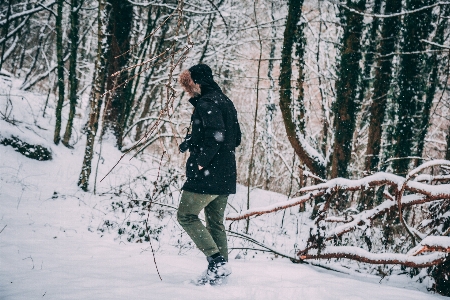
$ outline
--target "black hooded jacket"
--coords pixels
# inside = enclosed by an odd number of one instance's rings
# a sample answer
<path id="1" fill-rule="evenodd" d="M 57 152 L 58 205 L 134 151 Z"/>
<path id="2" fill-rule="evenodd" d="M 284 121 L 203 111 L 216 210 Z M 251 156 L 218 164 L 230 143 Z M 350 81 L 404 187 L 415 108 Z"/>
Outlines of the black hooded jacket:
<path id="1" fill-rule="evenodd" d="M 192 124 L 192 136 L 190 142 L 190 155 L 186 164 L 186 172 L 187 180 L 181 189 L 195 193 L 219 195 L 236 193 L 236 171 L 235 148 L 240 145 L 241 139 L 241 133 L 236 110 L 231 100 L 223 94 L 220 88 L 214 80 L 211 69 L 207 65 L 202 64 L 190 67 L 189 71 L 194 82 L 200 85 L 202 94 L 189 100 L 195 108 L 191 118 Z M 204 167 L 199 171 L 198 166 Z"/>

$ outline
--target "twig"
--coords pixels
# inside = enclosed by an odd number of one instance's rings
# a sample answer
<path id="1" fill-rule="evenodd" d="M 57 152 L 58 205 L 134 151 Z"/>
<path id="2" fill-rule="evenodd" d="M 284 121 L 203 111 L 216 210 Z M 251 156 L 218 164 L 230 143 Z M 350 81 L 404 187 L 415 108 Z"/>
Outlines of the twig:
<path id="1" fill-rule="evenodd" d="M 150 230 L 149 225 L 148 225 L 151 208 L 153 198 L 156 192 L 156 184 L 149 202 L 148 208 L 148 212 L 146 222 L 145 221 L 146 225 L 147 234 L 151 248 L 154 262 L 158 275 L 161 281 L 163 281 L 162 280 L 156 261 L 154 249 L 151 241 Z M 160 172 L 161 167 L 163 158 L 166 152 L 167 151 L 163 151 L 163 153 L 161 156 L 161 158 L 158 171 L 157 178 L 155 182 L 157 182 L 159 178 Z"/>
<path id="2" fill-rule="evenodd" d="M 6 225 L 5 225 L 0 232 L 0 233 L 4 232 L 2 231 L 8 226 Z"/>
<path id="3" fill-rule="evenodd" d="M 427 43 L 436 47 L 437 47 L 450 50 L 450 46 L 443 45 L 436 43 L 423 39 L 421 39 L 421 41 Z"/>
<path id="4" fill-rule="evenodd" d="M 239 238 L 244 239 L 262 248 L 263 248 L 267 249 L 263 251 L 266 251 L 271 252 L 280 256 L 283 257 L 287 258 L 294 262 L 299 263 L 308 263 L 306 262 L 305 262 L 300 259 L 282 253 L 269 247 L 262 243 L 256 240 L 250 236 L 242 233 L 235 232 L 230 230 L 225 230 L 228 232 L 233 236 Z"/>
<path id="5" fill-rule="evenodd" d="M 421 7 L 421 8 L 416 9 L 408 11 L 401 12 L 399 13 L 395 13 L 387 15 L 381 14 L 373 14 L 365 13 L 355 9 L 351 8 L 346 5 L 340 3 L 336 4 L 354 13 L 368 17 L 379 18 L 386 18 L 403 16 L 403 15 L 415 13 L 420 11 L 432 8 L 437 6 L 444 5 L 450 5 L 450 2 L 445 2 L 441 1 L 430 5 Z"/>

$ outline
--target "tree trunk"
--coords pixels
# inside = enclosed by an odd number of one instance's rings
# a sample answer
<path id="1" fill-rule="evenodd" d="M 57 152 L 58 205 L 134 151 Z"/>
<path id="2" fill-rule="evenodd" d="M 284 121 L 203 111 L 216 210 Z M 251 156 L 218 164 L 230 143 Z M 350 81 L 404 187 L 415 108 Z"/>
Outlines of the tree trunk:
<path id="1" fill-rule="evenodd" d="M 272 143 L 273 135 L 273 118 L 275 111 L 274 96 L 273 92 L 275 85 L 275 81 L 273 77 L 273 71 L 274 63 L 273 58 L 275 57 L 276 43 L 275 39 L 276 35 L 276 29 L 275 24 L 272 23 L 271 33 L 270 54 L 270 59 L 268 63 L 268 73 L 267 73 L 270 83 L 270 87 L 267 93 L 267 101 L 265 115 L 265 127 L 266 131 L 263 137 L 266 145 L 266 158 L 264 166 L 265 173 L 265 177 L 264 188 L 267 189 L 270 182 L 273 158 L 273 147 Z M 272 22 L 275 20 L 274 15 L 274 4 L 272 1 L 271 6 L 270 17 Z"/>
<path id="2" fill-rule="evenodd" d="M 132 26 L 133 11 L 133 7 L 128 1 L 114 0 L 107 0 L 109 16 L 107 29 L 108 33 L 107 39 L 110 50 L 107 59 L 108 72 L 107 75 L 107 82 L 108 100 L 105 106 L 104 126 L 103 130 L 110 129 L 113 133 L 117 140 L 117 146 L 120 150 L 122 146 L 122 136 L 126 118 L 130 110 L 132 99 L 130 98 L 131 88 L 130 84 L 121 85 L 128 79 L 128 71 L 122 71 L 118 76 L 111 76 L 116 72 L 120 71 L 127 65 L 130 55 L 129 51 L 130 47 L 130 38 Z"/>
<path id="3" fill-rule="evenodd" d="M 297 115 L 297 131 L 303 136 L 305 136 L 305 131 L 306 127 L 305 118 L 306 111 L 304 103 L 304 83 L 305 79 L 304 64 L 304 58 L 306 42 L 303 32 L 304 28 L 303 22 L 302 25 L 297 25 L 296 32 L 295 30 L 296 35 L 295 42 L 296 45 L 295 50 L 295 54 L 298 59 L 297 65 L 298 69 L 298 73 L 297 84 L 298 95 L 296 103 L 295 108 Z"/>
<path id="4" fill-rule="evenodd" d="M 369 130 L 364 169 L 368 174 L 377 172 L 380 159 L 380 154 L 382 138 L 382 126 L 385 115 L 389 91 L 391 87 L 393 55 L 388 55 L 395 52 L 400 26 L 400 17 L 383 18 L 379 47 L 379 55 L 376 60 L 375 77 L 373 87 L 372 100 L 369 110 L 370 115 L 369 120 Z M 380 202 L 384 187 L 380 187 L 377 192 L 376 188 L 369 188 L 367 192 L 361 194 L 361 198 L 358 207 L 359 211 L 372 208 L 374 204 Z M 400 12 L 402 0 L 387 0 L 385 6 L 384 14 L 391 14 Z"/>
<path id="5" fill-rule="evenodd" d="M 446 147 L 445 158 L 446 160 L 450 160 L 450 128 L 449 126 L 447 133 L 446 140 L 447 144 Z"/>
<path id="6" fill-rule="evenodd" d="M 416 137 L 422 125 L 420 114 L 421 112 L 422 98 L 426 89 L 425 80 L 428 76 L 424 72 L 424 63 L 426 56 L 422 51 L 426 50 L 426 44 L 420 40 L 428 38 L 430 25 L 432 17 L 432 8 L 415 13 L 406 15 L 404 21 L 405 32 L 403 37 L 402 52 L 406 54 L 401 55 L 400 65 L 399 82 L 400 94 L 396 100 L 398 105 L 398 122 L 396 127 L 395 136 L 394 154 L 397 159 L 393 163 L 393 168 L 396 174 L 401 175 L 405 175 L 408 170 L 410 162 L 410 156 L 416 154 L 413 150 L 418 148 Z M 407 10 L 414 10 L 433 3 L 434 1 L 411 0 L 407 2 Z"/>
<path id="7" fill-rule="evenodd" d="M 428 87 L 426 91 L 426 98 L 423 110 L 421 114 L 422 118 L 422 125 L 417 138 L 418 142 L 417 153 L 417 157 L 422 157 L 425 144 L 425 139 L 430 122 L 430 115 L 433 102 L 439 82 L 439 71 L 441 63 L 446 64 L 450 63 L 448 55 L 448 52 L 445 52 L 447 63 L 445 59 L 439 60 L 437 52 L 433 52 L 431 58 L 427 60 L 428 68 L 431 72 L 428 82 Z M 442 15 L 439 21 L 435 36 L 432 42 L 439 44 L 444 44 L 445 39 L 444 34 L 445 28 L 447 28 L 448 23 L 447 21 L 450 15 L 450 5 L 446 5 L 441 8 L 443 10 Z M 439 50 L 439 48 L 435 46 L 431 46 L 431 50 Z M 420 160 L 416 159 L 416 166 L 418 166 Z"/>
<path id="8" fill-rule="evenodd" d="M 322 130 L 322 136 L 320 144 L 321 151 L 325 158 L 326 158 L 328 154 L 329 128 L 329 116 L 326 98 L 326 94 L 323 87 L 322 80 L 322 76 L 318 76 L 318 79 L 321 104 L 322 112 L 322 123 L 323 121 Z M 322 32 L 324 25 L 323 18 L 320 18 L 319 23 L 318 39 L 316 57 L 317 67 L 317 71 L 320 75 L 321 73 L 320 59 L 322 54 L 321 50 L 321 46 L 320 44 Z M 322 4 L 323 0 L 319 0 L 318 7 L 319 15 L 323 14 L 322 13 Z"/>
<path id="9" fill-rule="evenodd" d="M 69 40 L 70 38 L 70 50 L 69 73 L 69 82 L 70 86 L 69 93 L 70 108 L 69 115 L 64 136 L 62 142 L 65 146 L 69 147 L 69 143 L 72 133 L 73 122 L 76 110 L 77 100 L 78 81 L 76 69 L 77 65 L 78 39 L 79 13 L 79 0 L 71 0 L 71 26 Z"/>
<path id="10" fill-rule="evenodd" d="M 105 86 L 106 62 L 105 55 L 107 55 L 108 49 L 107 45 L 104 41 L 105 35 L 103 31 L 103 27 L 106 22 L 105 3 L 106 0 L 100 0 L 98 1 L 97 32 L 98 39 L 97 46 L 97 52 L 95 68 L 95 73 L 92 90 L 90 98 L 90 112 L 86 130 L 87 138 L 83 163 L 81 173 L 79 177 L 78 185 L 84 190 L 87 191 L 92 167 L 91 167 L 94 150 L 95 137 L 97 133 L 99 123 L 100 109 L 102 105 L 102 96 L 104 92 Z"/>
<path id="11" fill-rule="evenodd" d="M 291 108 L 292 101 L 291 96 L 292 56 L 292 52 L 293 46 L 299 33 L 298 33 L 296 37 L 297 25 L 300 19 L 303 0 L 298 1 L 294 0 L 289 0 L 288 13 L 284 36 L 281 61 L 279 82 L 280 86 L 280 108 L 288 138 L 292 146 L 302 162 L 314 173 L 321 177 L 325 177 L 325 167 L 323 162 L 317 157 L 307 150 L 305 146 L 302 142 L 303 137 L 299 137 L 292 113 Z"/>
<path id="12" fill-rule="evenodd" d="M 58 98 L 56 107 L 55 111 L 56 115 L 55 123 L 54 140 L 54 144 L 59 144 L 60 140 L 61 122 L 62 108 L 64 100 L 64 75 L 63 40 L 63 30 L 62 26 L 63 10 L 64 0 L 57 0 L 57 12 L 55 28 L 56 30 L 56 42 L 57 64 L 57 74 L 58 78 L 57 82 L 58 86 Z"/>
<path id="13" fill-rule="evenodd" d="M 362 105 L 369 90 L 370 84 L 372 82 L 371 77 L 375 55 L 376 49 L 379 42 L 378 35 L 378 31 L 380 24 L 380 18 L 374 18 L 370 24 L 370 31 L 366 34 L 365 39 L 368 40 L 368 45 L 363 52 L 365 52 L 364 59 L 364 67 L 362 71 L 361 85 L 361 89 L 359 93 L 359 104 Z M 373 10 L 373 14 L 379 14 L 381 9 L 382 0 L 375 0 Z M 361 124 L 361 127 L 364 127 L 367 123 L 368 119 L 363 116 L 368 112 L 364 111 Z"/>
<path id="14" fill-rule="evenodd" d="M 348 177 L 347 169 L 350 162 L 351 156 L 353 136 L 356 120 L 356 115 L 358 107 L 358 102 L 356 98 L 359 85 L 358 79 L 360 78 L 361 70 L 359 63 L 361 59 L 361 37 L 363 22 L 363 16 L 344 9 L 342 13 L 345 19 L 345 26 L 342 41 L 342 46 L 338 78 L 336 84 L 337 94 L 333 109 L 335 116 L 334 120 L 335 136 L 332 159 L 331 158 L 332 166 L 331 178 Z M 352 8 L 363 11 L 365 7 L 365 0 L 352 1 L 348 0 L 347 5 Z"/>
<path id="15" fill-rule="evenodd" d="M 11 12 L 12 1 L 9 1 L 8 3 L 8 7 L 6 15 L 6 22 L 2 29 L 2 34 L 4 38 L 4 40 L 2 44 L 2 50 L 0 60 L 0 70 L 1 70 L 3 65 L 7 39 L 9 27 L 9 19 Z"/>
<path id="16" fill-rule="evenodd" d="M 397 42 L 400 26 L 400 17 L 391 17 L 383 20 L 380 44 L 379 56 L 377 59 L 377 67 L 375 70 L 375 75 L 372 102 L 370 108 L 370 121 L 365 163 L 365 171 L 369 173 L 377 171 L 380 159 L 380 155 L 382 132 L 382 125 L 384 118 L 386 109 L 387 97 L 390 87 L 392 76 L 392 63 L 393 55 L 387 55 L 394 52 Z M 385 14 L 391 14 L 400 12 L 402 0 L 386 0 Z"/>

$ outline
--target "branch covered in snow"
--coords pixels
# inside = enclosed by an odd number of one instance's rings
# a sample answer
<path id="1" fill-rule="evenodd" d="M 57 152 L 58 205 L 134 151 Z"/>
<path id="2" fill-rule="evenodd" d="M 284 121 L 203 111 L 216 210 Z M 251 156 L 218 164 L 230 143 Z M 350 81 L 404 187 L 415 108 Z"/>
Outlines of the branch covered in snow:
<path id="1" fill-rule="evenodd" d="M 358 180 L 353 180 L 342 178 L 336 178 L 324 183 L 312 186 L 302 188 L 299 192 L 310 192 L 320 190 L 332 190 L 334 189 L 352 191 L 362 190 L 381 185 L 389 185 L 400 189 L 406 180 L 404 177 L 388 173 L 380 172 Z M 425 195 L 436 200 L 441 199 L 450 199 L 450 184 L 438 185 L 430 185 L 413 181 L 406 182 L 405 190 Z M 450 161 L 444 161 L 449 163 Z"/>
<path id="2" fill-rule="evenodd" d="M 345 258 L 371 264 L 400 264 L 408 267 L 423 268 L 428 267 L 442 263 L 446 257 L 446 253 L 434 253 L 426 255 L 417 256 L 413 256 L 405 254 L 389 253 L 372 253 L 358 247 L 346 246 L 328 246 L 319 253 L 317 252 L 312 254 L 308 253 L 309 254 L 298 253 L 299 257 L 303 259 L 320 259 L 341 258 Z"/>
<path id="3" fill-rule="evenodd" d="M 397 202 L 388 200 L 372 209 L 363 211 L 356 215 L 352 215 L 350 219 L 344 224 L 338 226 L 331 230 L 327 233 L 326 240 L 330 240 L 337 236 L 340 236 L 355 229 L 365 223 L 371 223 L 371 221 L 380 215 L 386 213 L 391 210 L 399 208 Z M 434 201 L 422 195 L 410 195 L 402 197 L 402 206 L 405 207 L 424 203 Z M 339 222 L 334 216 L 329 219 L 325 219 L 325 221 L 332 222 Z M 340 219 L 339 221 L 345 221 Z"/>
<path id="4" fill-rule="evenodd" d="M 423 10 L 426 10 L 437 6 L 450 5 L 450 2 L 442 1 L 440 1 L 433 4 L 416 9 L 408 11 L 404 11 L 399 13 L 387 14 L 375 14 L 365 13 L 349 7 L 344 3 L 338 3 L 338 5 L 356 14 L 362 15 L 367 17 L 380 18 L 386 18 L 397 17 L 409 14 L 411 14 L 419 12 Z"/>
<path id="5" fill-rule="evenodd" d="M 420 244 L 413 248 L 408 252 L 408 255 L 412 255 L 415 256 L 424 252 L 443 252 L 450 253 L 450 237 L 444 236 L 428 236 L 420 242 Z"/>
<path id="6" fill-rule="evenodd" d="M 307 201 L 315 197 L 321 196 L 321 195 L 325 194 L 325 191 L 316 191 L 309 194 L 294 198 L 288 201 L 280 202 L 263 207 L 258 207 L 247 210 L 240 213 L 235 213 L 229 214 L 226 218 L 226 220 L 239 220 L 248 218 L 255 215 L 258 216 L 263 214 L 275 212 L 284 209 L 298 205 Z"/>
<path id="7" fill-rule="evenodd" d="M 254 215 L 260 215 L 273 212 L 295 206 L 305 202 L 312 198 L 321 196 L 332 191 L 339 190 L 356 191 L 386 184 L 400 189 L 405 184 L 404 189 L 417 194 L 421 194 L 414 197 L 415 201 L 409 196 L 403 197 L 401 204 L 407 206 L 443 199 L 450 199 L 450 184 L 434 185 L 430 185 L 414 181 L 408 181 L 403 177 L 388 173 L 380 172 L 358 180 L 353 180 L 342 178 L 337 178 L 320 184 L 302 188 L 299 192 L 304 192 L 308 194 L 283 202 L 276 203 L 263 207 L 258 207 L 243 211 L 238 214 L 231 214 L 227 216 L 227 220 L 239 220 L 247 218 Z M 442 160 L 438 160 L 428 162 L 411 171 L 408 175 L 411 178 L 420 171 L 428 167 L 439 165 L 449 165 L 450 161 Z M 397 206 L 397 204 L 388 201 L 373 209 L 362 213 L 361 214 L 370 212 L 374 217 Z M 378 210 L 378 213 L 373 214 L 374 210 Z"/>

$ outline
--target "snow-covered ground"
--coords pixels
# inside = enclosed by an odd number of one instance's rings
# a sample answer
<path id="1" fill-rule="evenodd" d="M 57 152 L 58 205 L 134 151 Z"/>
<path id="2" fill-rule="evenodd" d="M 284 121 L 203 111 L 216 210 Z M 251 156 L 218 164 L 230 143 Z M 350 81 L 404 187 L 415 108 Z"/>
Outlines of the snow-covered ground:
<path id="1" fill-rule="evenodd" d="M 77 144 L 73 150 L 51 144 L 52 128 L 51 122 L 40 117 L 39 107 L 46 98 L 28 93 L 26 101 L 20 98 L 21 91 L 15 90 L 14 108 L 24 115 L 16 114 L 16 119 L 24 118 L 17 128 L 0 119 L 0 135 L 16 134 L 33 142 L 38 142 L 52 149 L 53 157 L 52 161 L 38 161 L 27 158 L 15 151 L 9 146 L 0 146 L 0 299 L 222 299 L 439 299 L 444 297 L 426 292 L 425 286 L 410 280 L 405 276 L 391 276 L 380 281 L 380 277 L 351 271 L 340 273 L 310 265 L 294 264 L 288 260 L 261 253 L 236 258 L 236 252 L 229 258 L 233 272 L 225 286 L 194 286 L 189 282 L 206 268 L 206 260 L 199 251 L 192 247 L 186 247 L 188 239 L 178 226 L 173 214 L 162 218 L 164 226 L 158 240 L 153 240 L 156 260 L 162 280 L 159 279 L 148 243 L 131 243 L 117 237 L 117 231 L 101 233 L 97 230 L 105 220 L 113 218 L 112 212 L 106 209 L 115 198 L 112 194 L 102 195 L 82 192 L 76 185 L 83 157 L 83 140 Z M 255 218 L 250 226 L 267 226 L 258 236 L 268 241 L 277 240 L 276 246 L 281 252 L 288 253 L 292 247 L 288 242 L 296 242 L 291 232 L 300 231 L 296 236 L 302 236 L 301 229 L 289 227 L 291 223 L 286 221 L 284 234 L 270 229 L 280 224 L 275 217 Z M 151 169 L 151 163 L 140 159 L 123 162 L 102 184 L 98 184 L 98 191 L 105 191 L 121 182 L 125 182 L 138 170 Z M 121 155 L 105 142 L 98 176 L 104 175 Z M 285 196 L 254 189 L 251 198 L 260 205 L 286 200 Z M 244 205 L 246 189 L 239 186 L 239 194 L 229 199 L 236 210 Z M 27 107 L 37 118 L 31 122 L 24 112 Z M 170 205 L 178 206 L 177 195 Z M 5 111 L 6 102 L 2 101 L 0 110 Z M 278 220 L 283 216 L 279 211 Z"/>

